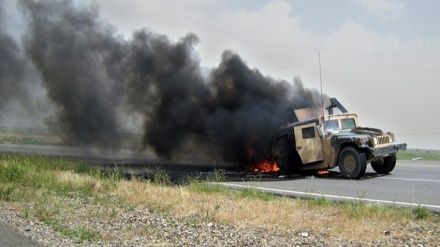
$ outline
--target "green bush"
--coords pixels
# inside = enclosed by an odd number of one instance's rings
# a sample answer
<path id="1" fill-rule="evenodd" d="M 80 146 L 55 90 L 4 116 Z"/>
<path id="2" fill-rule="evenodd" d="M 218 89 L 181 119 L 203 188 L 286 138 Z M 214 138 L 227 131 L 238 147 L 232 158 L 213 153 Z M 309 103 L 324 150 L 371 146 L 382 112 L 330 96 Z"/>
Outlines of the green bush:
<path id="1" fill-rule="evenodd" d="M 9 165 L 0 168 L 0 176 L 1 182 L 6 183 L 13 183 L 13 184 L 22 182 L 22 181 L 26 180 L 26 171 L 25 167 L 19 165 L 13 164 L 15 165 Z"/>
<path id="2" fill-rule="evenodd" d="M 425 208 L 427 207 L 418 206 L 416 210 L 414 211 L 415 217 L 418 220 L 425 220 L 429 218 L 430 216 L 430 212 Z"/>

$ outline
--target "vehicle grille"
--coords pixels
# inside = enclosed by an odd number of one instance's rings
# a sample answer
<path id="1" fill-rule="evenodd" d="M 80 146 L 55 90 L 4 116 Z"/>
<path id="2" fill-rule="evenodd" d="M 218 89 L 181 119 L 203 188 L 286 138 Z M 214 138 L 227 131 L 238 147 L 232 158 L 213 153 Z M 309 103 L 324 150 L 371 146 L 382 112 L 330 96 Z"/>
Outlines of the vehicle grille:
<path id="1" fill-rule="evenodd" d="M 392 137 L 387 135 L 385 136 L 379 136 L 375 137 L 377 138 L 377 143 L 376 147 L 377 146 L 385 145 L 390 143 L 390 138 Z"/>

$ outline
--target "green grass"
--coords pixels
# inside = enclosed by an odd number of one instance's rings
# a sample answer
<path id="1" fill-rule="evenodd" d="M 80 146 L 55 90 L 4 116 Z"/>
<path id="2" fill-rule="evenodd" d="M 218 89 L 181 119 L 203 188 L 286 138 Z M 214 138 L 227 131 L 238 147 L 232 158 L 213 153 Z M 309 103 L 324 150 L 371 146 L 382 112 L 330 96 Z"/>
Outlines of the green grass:
<path id="1" fill-rule="evenodd" d="M 261 200 L 265 201 L 269 201 L 274 200 L 279 197 L 266 193 L 260 191 L 250 187 L 238 190 L 233 190 L 219 184 L 226 181 L 224 175 L 221 171 L 217 169 L 209 173 L 206 180 L 190 179 L 189 181 L 188 188 L 193 191 L 197 192 L 210 194 L 211 193 L 217 193 L 225 195 L 228 195 L 240 198 L 248 198 Z"/>
<path id="2" fill-rule="evenodd" d="M 440 150 L 433 150 L 415 149 L 409 149 L 405 151 L 401 151 L 397 153 L 397 158 L 400 160 L 411 160 L 416 159 L 425 160 L 436 161 L 440 160 Z"/>
<path id="3" fill-rule="evenodd" d="M 105 173 L 90 169 L 86 164 L 80 161 L 69 159 L 53 158 L 49 158 L 34 156 L 22 156 L 10 154 L 0 154 L 0 201 L 17 203 L 22 204 L 23 212 L 24 217 L 35 217 L 68 237 L 75 238 L 80 241 L 90 241 L 97 238 L 97 234 L 93 230 L 85 229 L 71 229 L 57 220 L 57 216 L 64 210 L 68 210 L 72 206 L 65 202 L 62 198 L 93 198 L 100 202 L 114 203 L 115 200 L 105 199 L 108 195 L 101 195 L 97 189 L 98 185 L 104 192 L 107 188 L 116 186 L 121 179 L 121 175 L 114 173 Z M 82 174 L 86 175 L 75 180 L 75 174 Z M 61 180 L 61 176 L 66 176 L 66 181 Z M 34 206 L 27 206 L 30 202 Z"/>
<path id="4" fill-rule="evenodd" d="M 216 183 L 208 183 L 195 180 L 192 180 L 187 186 L 191 191 L 201 193 L 205 193 L 209 194 L 214 193 L 227 194 L 230 190 L 229 191 L 226 187 Z"/>
<path id="5" fill-rule="evenodd" d="M 335 206 L 336 204 L 335 202 L 325 197 L 321 197 L 319 198 L 299 199 L 299 202 L 304 204 L 308 206 L 309 207 L 313 207 L 330 206 Z"/>
<path id="6" fill-rule="evenodd" d="M 73 229 L 66 227 L 61 223 L 56 221 L 48 221 L 47 224 L 51 225 L 52 228 L 56 231 L 57 231 L 70 238 L 75 238 L 79 240 L 79 242 L 89 241 L 89 242 L 100 238 L 97 232 L 92 229 L 81 228 L 77 229 Z"/>
<path id="7" fill-rule="evenodd" d="M 267 201 L 271 201 L 280 198 L 276 196 L 271 194 L 265 193 L 255 189 L 251 188 L 246 188 L 239 190 L 240 192 L 238 195 L 243 198 L 249 198 L 257 200 Z"/>

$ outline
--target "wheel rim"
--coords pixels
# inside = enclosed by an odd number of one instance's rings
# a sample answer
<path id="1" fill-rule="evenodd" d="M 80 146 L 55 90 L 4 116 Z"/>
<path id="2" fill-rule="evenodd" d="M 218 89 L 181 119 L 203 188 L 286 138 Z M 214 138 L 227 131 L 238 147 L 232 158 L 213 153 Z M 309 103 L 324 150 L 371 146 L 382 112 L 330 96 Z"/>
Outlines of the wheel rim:
<path id="1" fill-rule="evenodd" d="M 343 164 L 344 166 L 347 171 L 353 171 L 355 169 L 356 165 L 356 161 L 354 156 L 352 155 L 347 155 L 344 157 Z"/>

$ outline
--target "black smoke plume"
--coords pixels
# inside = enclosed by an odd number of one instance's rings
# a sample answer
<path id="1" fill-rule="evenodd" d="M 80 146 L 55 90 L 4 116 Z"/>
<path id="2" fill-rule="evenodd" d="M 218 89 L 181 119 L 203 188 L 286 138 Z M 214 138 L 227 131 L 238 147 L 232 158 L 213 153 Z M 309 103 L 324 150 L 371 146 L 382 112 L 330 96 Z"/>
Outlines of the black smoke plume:
<path id="1" fill-rule="evenodd" d="M 212 70 L 208 78 L 202 78 L 200 65 L 193 47 L 197 40 L 193 33 L 172 44 L 166 37 L 142 30 L 134 34 L 133 40 L 129 45 L 130 54 L 127 61 L 128 89 L 128 97 L 135 110 L 142 111 L 145 117 L 145 126 L 144 144 L 152 146 L 159 155 L 169 157 L 184 146 L 187 140 L 195 138 L 202 145 L 210 145 L 220 152 L 224 160 L 245 164 L 263 159 L 270 142 L 270 136 L 278 127 L 287 123 L 292 115 L 290 107 L 294 106 L 300 108 L 319 104 L 320 97 L 318 92 L 306 89 L 298 78 L 293 86 L 285 81 L 278 81 L 262 75 L 258 70 L 249 68 L 236 53 L 227 50 L 223 53 L 220 65 Z M 256 155 L 249 157 L 249 151 Z"/>
<path id="2" fill-rule="evenodd" d="M 70 1 L 34 1 L 22 0 L 20 6 L 26 10 L 28 22 L 28 29 L 23 37 L 24 46 L 27 54 L 41 75 L 43 83 L 47 90 L 47 95 L 58 107 L 57 119 L 59 129 L 63 130 L 69 143 L 115 147 L 119 146 L 118 129 L 119 131 L 116 110 L 119 103 L 120 97 L 115 91 L 115 82 L 106 74 L 106 62 L 110 58 L 113 47 L 119 45 L 113 34 L 112 28 L 98 20 L 98 6 L 78 8 Z"/>
<path id="3" fill-rule="evenodd" d="M 271 135 L 278 127 L 289 122 L 292 114 L 291 109 L 319 105 L 320 97 L 318 91 L 305 88 L 298 77 L 293 84 L 265 76 L 256 69 L 249 68 L 238 54 L 229 50 L 223 52 L 220 64 L 206 73 L 194 49 L 199 39 L 191 33 L 175 42 L 164 36 L 145 29 L 136 31 L 130 39 L 123 39 L 115 34 L 115 28 L 104 22 L 99 16 L 99 9 L 97 5 L 77 6 L 70 0 L 20 0 L 20 5 L 28 23 L 22 42 L 27 55 L 39 72 L 49 99 L 58 106 L 57 123 L 73 143 L 109 147 L 117 147 L 120 141 L 117 134 L 124 128 L 124 115 L 137 114 L 143 115 L 143 142 L 145 147 L 150 147 L 160 156 L 170 158 L 190 145 L 195 148 L 209 147 L 226 161 L 242 165 L 259 162 L 265 158 Z"/>
<path id="4" fill-rule="evenodd" d="M 22 82 L 24 70 L 24 59 L 21 54 L 19 44 L 7 33 L 5 25 L 5 15 L 3 7 L 4 1 L 0 0 L 0 120 L 2 119 L 5 106 L 12 100 L 21 97 L 26 98 L 26 92 L 23 86 L 23 82 Z"/>

